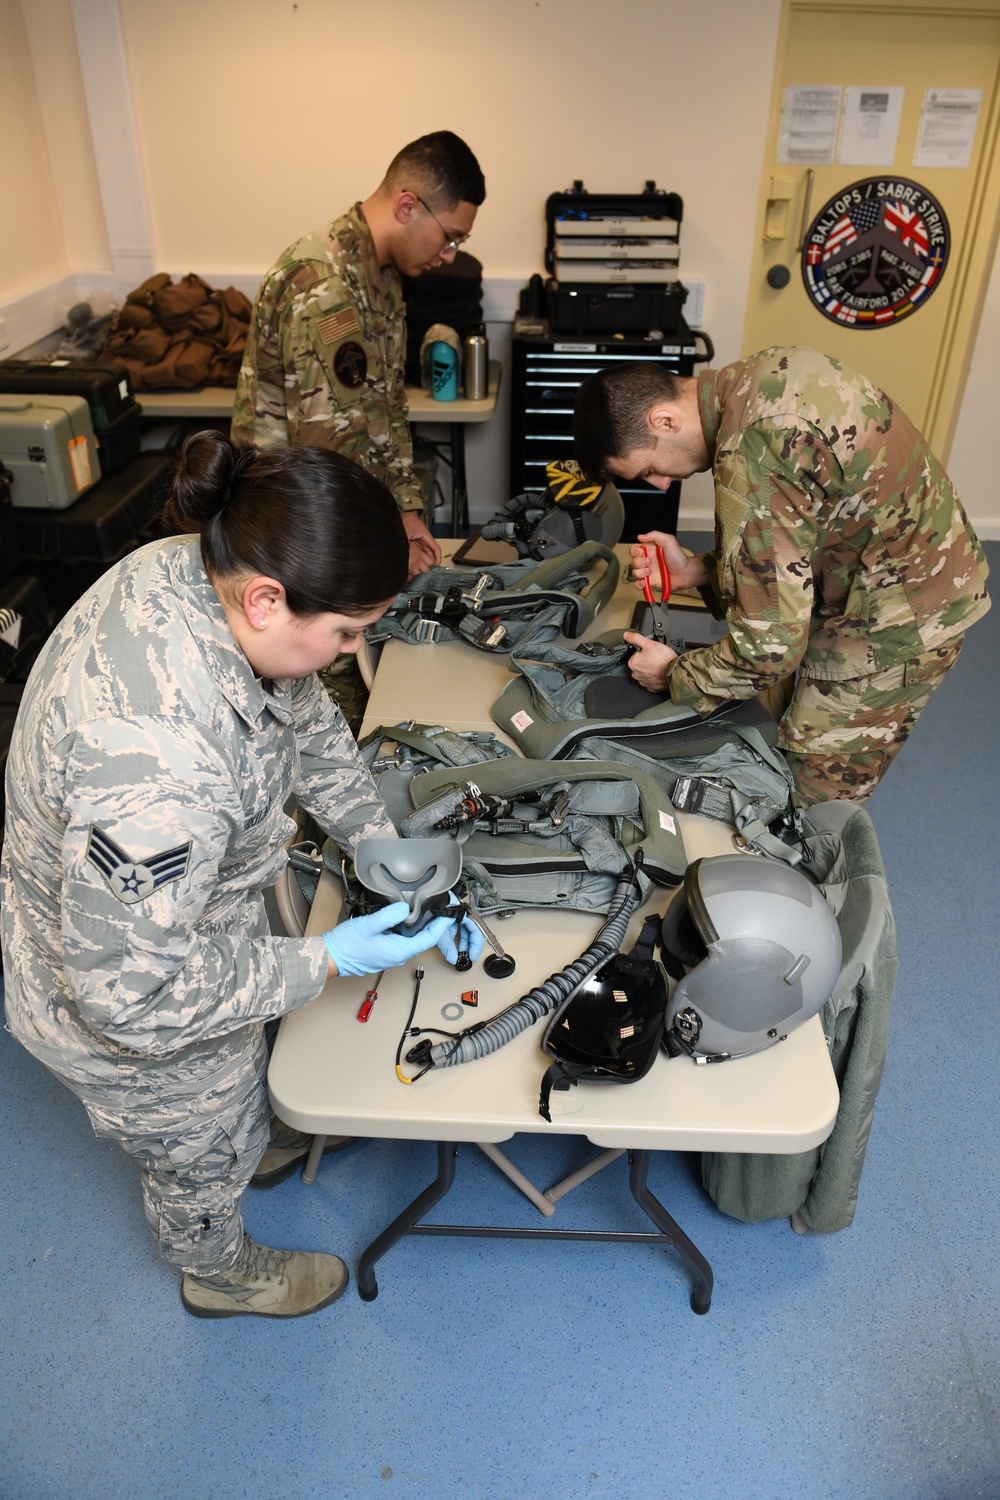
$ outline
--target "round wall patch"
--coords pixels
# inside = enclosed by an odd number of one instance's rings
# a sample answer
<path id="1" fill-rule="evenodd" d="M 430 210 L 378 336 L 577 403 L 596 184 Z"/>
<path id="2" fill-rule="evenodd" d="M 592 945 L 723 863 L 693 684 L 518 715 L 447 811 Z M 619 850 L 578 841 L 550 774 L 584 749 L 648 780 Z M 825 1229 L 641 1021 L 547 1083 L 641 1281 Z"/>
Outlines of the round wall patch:
<path id="1" fill-rule="evenodd" d="M 840 324 L 860 329 L 888 327 L 921 306 L 938 284 L 946 265 L 950 247 L 948 220 L 939 202 L 922 186 L 906 179 L 888 176 L 869 178 L 846 187 L 825 205 L 812 223 L 802 249 L 802 276 L 808 294 L 824 316 Z"/>
<path id="2" fill-rule="evenodd" d="M 334 356 L 333 365 L 334 373 L 340 384 L 349 389 L 358 389 L 365 383 L 368 364 L 366 352 L 362 345 L 351 339 L 339 346 Z"/>

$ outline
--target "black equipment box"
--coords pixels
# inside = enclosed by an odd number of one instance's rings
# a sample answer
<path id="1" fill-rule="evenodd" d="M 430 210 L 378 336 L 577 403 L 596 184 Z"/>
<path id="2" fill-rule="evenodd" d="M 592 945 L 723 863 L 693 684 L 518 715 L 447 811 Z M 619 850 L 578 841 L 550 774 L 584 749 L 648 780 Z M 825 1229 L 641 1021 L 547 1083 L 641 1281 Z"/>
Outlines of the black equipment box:
<path id="1" fill-rule="evenodd" d="M 121 473 L 103 479 L 75 504 L 62 511 L 38 508 L 21 508 L 12 512 L 17 539 L 24 554 L 32 558 L 53 556 L 101 561 L 106 565 L 117 558 L 123 547 L 130 542 L 134 547 L 149 528 L 166 497 L 171 463 L 161 452 L 150 452 L 132 460 Z"/>
<path id="2" fill-rule="evenodd" d="M 160 536 L 159 515 L 169 490 L 172 461 L 161 452 L 150 452 L 133 459 L 121 473 L 103 479 L 77 503 L 62 511 L 37 508 L 20 508 L 12 512 L 16 540 L 22 552 L 22 566 L 38 574 L 55 608 L 61 616 L 108 568 L 141 545 Z"/>
<path id="3" fill-rule="evenodd" d="M 41 648 L 55 624 L 56 614 L 38 578 L 20 575 L 11 578 L 0 587 L 0 683 L 23 683 Z"/>
<path id="4" fill-rule="evenodd" d="M 672 335 L 683 328 L 683 307 L 688 291 L 680 282 L 662 285 L 610 285 L 562 284 L 550 279 L 546 286 L 546 308 L 549 324 L 554 333 L 578 335 L 638 334 L 645 335 L 654 329 L 663 335 Z"/>
<path id="5" fill-rule="evenodd" d="M 0 830 L 2 830 L 5 811 L 5 773 L 16 717 L 23 692 L 23 685 L 0 683 Z"/>
<path id="6" fill-rule="evenodd" d="M 140 452 L 140 410 L 133 396 L 126 367 L 117 360 L 99 364 L 57 364 L 26 360 L 0 361 L 0 394 L 79 396 L 87 401 L 103 474 L 117 473 Z"/>
<path id="7" fill-rule="evenodd" d="M 0 463 L 0 583 L 19 570 L 21 557 L 21 550 L 14 523 L 14 509 L 11 502 L 10 485 L 10 472 Z"/>
<path id="8" fill-rule="evenodd" d="M 673 333 L 681 327 L 686 290 L 679 280 L 679 244 L 684 200 L 648 181 L 640 194 L 589 193 L 578 180 L 569 191 L 551 194 L 546 202 L 546 313 L 552 333 L 588 334 Z"/>

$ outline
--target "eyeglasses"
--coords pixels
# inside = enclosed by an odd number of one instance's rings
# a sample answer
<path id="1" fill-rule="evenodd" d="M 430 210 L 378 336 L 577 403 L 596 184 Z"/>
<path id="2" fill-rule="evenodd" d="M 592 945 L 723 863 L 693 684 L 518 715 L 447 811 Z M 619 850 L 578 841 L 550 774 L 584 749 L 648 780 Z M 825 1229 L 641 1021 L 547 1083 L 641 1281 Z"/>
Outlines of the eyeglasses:
<path id="1" fill-rule="evenodd" d="M 427 203 L 420 196 L 415 194 L 416 201 L 431 215 L 445 237 L 445 243 L 440 254 L 442 255 L 453 252 L 457 252 L 470 238 L 469 234 L 463 235 L 457 238 L 452 238 L 447 230 Z"/>

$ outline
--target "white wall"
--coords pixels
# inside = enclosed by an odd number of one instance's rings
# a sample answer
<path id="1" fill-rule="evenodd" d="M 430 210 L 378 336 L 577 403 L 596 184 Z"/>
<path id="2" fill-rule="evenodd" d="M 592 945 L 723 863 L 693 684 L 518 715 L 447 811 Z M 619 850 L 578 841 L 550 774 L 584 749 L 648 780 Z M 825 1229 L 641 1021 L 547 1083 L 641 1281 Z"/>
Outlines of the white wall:
<path id="1" fill-rule="evenodd" d="M 950 475 L 967 511 L 983 538 L 1000 539 L 1000 464 L 994 438 L 1000 426 L 1000 252 L 998 248 L 988 289 L 948 466 Z"/>
<path id="2" fill-rule="evenodd" d="M 490 318 L 509 317 L 514 289 L 542 266 L 545 197 L 580 177 L 593 190 L 638 191 L 648 177 L 683 196 L 682 273 L 706 280 L 705 326 L 715 339 L 719 363 L 739 355 L 781 0 L 387 0 L 372 8 L 350 0 L 116 0 L 60 0 L 0 0 L 0 190 L 20 212 L 0 217 L 0 317 L 22 330 L 25 294 L 36 290 L 35 320 L 49 316 L 45 290 L 73 280 L 79 293 L 114 280 L 71 27 L 120 25 L 149 234 L 158 267 L 177 275 L 189 270 L 249 288 L 286 243 L 371 191 L 398 145 L 426 130 L 451 127 L 467 138 L 483 164 L 489 192 L 470 247 L 485 264 Z M 1000 535 L 1000 505 L 981 438 L 983 393 L 1000 383 L 1000 273 L 990 297 L 951 463 L 970 512 L 985 535 Z M 470 481 L 486 510 L 506 486 L 506 423 L 501 413 L 491 425 L 469 433 Z M 682 513 L 689 523 L 710 515 L 711 488 L 701 476 L 684 486 Z"/>
<path id="3" fill-rule="evenodd" d="M 44 134 L 28 41 L 19 0 L 0 0 L 0 206 L 0 296 L 4 302 L 17 298 L 45 282 L 62 277 L 70 268 Z"/>

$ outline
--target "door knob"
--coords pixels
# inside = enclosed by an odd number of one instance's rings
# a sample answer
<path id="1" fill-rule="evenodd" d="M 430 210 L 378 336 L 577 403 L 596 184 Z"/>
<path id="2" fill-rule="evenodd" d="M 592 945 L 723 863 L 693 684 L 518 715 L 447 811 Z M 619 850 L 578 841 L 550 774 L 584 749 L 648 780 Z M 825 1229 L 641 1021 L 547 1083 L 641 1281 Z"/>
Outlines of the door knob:
<path id="1" fill-rule="evenodd" d="M 790 272 L 786 266 L 780 264 L 771 267 L 768 271 L 766 277 L 767 284 L 772 288 L 777 290 L 785 287 L 791 279 Z"/>

